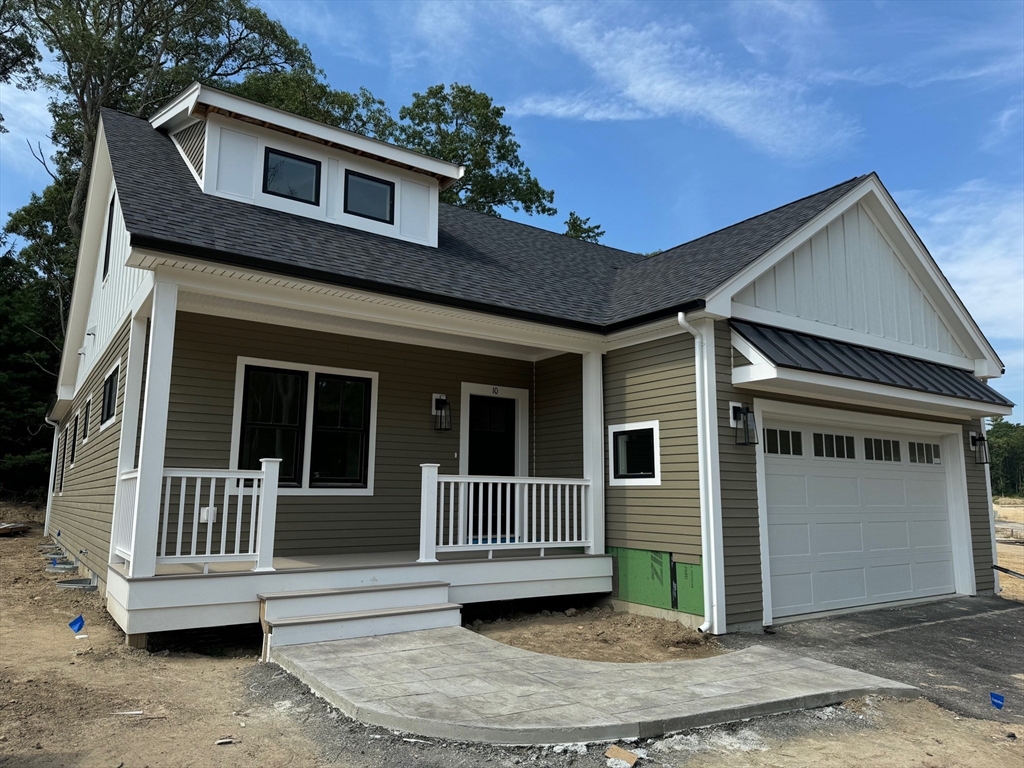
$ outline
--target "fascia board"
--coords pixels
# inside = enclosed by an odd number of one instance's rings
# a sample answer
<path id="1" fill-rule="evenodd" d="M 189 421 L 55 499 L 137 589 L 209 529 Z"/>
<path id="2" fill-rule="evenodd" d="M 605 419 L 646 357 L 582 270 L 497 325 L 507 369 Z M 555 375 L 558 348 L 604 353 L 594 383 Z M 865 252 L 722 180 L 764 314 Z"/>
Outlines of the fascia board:
<path id="1" fill-rule="evenodd" d="M 706 299 L 706 311 L 722 317 L 731 317 L 732 313 L 731 305 L 733 296 L 739 292 L 763 273 L 774 266 L 798 246 L 829 224 L 833 219 L 855 204 L 869 192 L 870 177 L 837 200 L 827 208 L 738 273 L 710 293 Z"/>
<path id="2" fill-rule="evenodd" d="M 99 123 L 90 179 L 83 217 L 83 226 L 77 260 L 66 334 L 58 373 L 57 400 L 73 397 L 81 359 L 77 351 L 83 346 L 96 275 L 103 221 L 97 222 L 97 210 L 105 211 L 107 200 L 101 199 L 100 190 L 109 190 L 112 183 L 112 171 L 106 143 L 102 116 Z"/>
<path id="3" fill-rule="evenodd" d="M 237 113 L 326 141 L 334 142 L 368 154 L 416 168 L 428 173 L 442 176 L 453 181 L 463 178 L 464 168 L 460 165 L 440 160 L 372 138 L 305 118 L 208 87 L 203 85 L 198 94 L 198 103 Z"/>
<path id="4" fill-rule="evenodd" d="M 754 365 L 733 368 L 732 382 L 737 388 L 760 390 L 808 397 L 826 398 L 830 401 L 933 415 L 946 415 L 960 419 L 1012 414 L 1012 407 L 979 402 L 903 389 L 880 384 L 772 366 Z"/>
<path id="5" fill-rule="evenodd" d="M 199 82 L 195 82 L 166 104 L 151 117 L 149 123 L 156 129 L 163 129 L 168 132 L 172 132 L 182 124 L 190 119 L 202 88 Z"/>
<path id="6" fill-rule="evenodd" d="M 521 344 L 564 352 L 582 353 L 603 350 L 603 337 L 597 334 L 510 318 L 312 282 L 251 270 L 244 271 L 223 265 L 196 261 L 165 253 L 133 248 L 128 263 L 132 266 L 157 270 L 161 279 L 172 282 L 191 291 L 356 319 L 418 328 L 494 341 Z"/>

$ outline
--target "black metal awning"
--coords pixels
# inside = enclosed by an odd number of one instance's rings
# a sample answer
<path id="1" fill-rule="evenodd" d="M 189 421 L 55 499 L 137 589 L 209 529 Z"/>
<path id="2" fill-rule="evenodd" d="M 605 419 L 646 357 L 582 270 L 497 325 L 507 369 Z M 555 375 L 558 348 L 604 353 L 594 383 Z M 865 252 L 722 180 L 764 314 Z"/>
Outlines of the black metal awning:
<path id="1" fill-rule="evenodd" d="M 887 385 L 932 394 L 1009 407 L 1015 404 L 966 370 L 872 348 L 778 328 L 732 319 L 731 327 L 755 347 L 776 367 L 792 369 Z"/>

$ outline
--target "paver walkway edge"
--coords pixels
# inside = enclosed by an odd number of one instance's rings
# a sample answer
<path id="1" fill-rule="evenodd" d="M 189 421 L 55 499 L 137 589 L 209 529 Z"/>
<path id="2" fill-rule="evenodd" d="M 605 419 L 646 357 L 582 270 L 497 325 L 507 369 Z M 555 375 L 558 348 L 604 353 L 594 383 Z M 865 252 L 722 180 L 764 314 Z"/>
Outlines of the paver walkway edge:
<path id="1" fill-rule="evenodd" d="M 820 707 L 871 694 L 912 698 L 921 694 L 916 687 L 760 646 L 697 660 L 632 664 L 583 661 L 545 655 L 497 643 L 461 627 L 456 627 L 285 647 L 273 650 L 270 658 L 343 713 L 359 721 L 429 737 L 506 744 L 549 744 L 653 737 L 672 732 L 807 708 Z"/>

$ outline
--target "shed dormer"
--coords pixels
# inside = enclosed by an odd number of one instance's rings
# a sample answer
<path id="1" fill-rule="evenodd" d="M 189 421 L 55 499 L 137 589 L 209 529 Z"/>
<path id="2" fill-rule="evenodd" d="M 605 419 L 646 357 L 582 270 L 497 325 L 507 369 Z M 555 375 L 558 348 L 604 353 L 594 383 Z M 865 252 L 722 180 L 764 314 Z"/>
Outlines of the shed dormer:
<path id="1" fill-rule="evenodd" d="M 204 193 L 237 200 L 296 215 L 333 222 L 361 230 L 436 247 L 439 191 L 463 177 L 463 167 L 355 133 L 297 116 L 196 83 L 165 106 L 150 121 L 154 127 L 170 135 Z"/>

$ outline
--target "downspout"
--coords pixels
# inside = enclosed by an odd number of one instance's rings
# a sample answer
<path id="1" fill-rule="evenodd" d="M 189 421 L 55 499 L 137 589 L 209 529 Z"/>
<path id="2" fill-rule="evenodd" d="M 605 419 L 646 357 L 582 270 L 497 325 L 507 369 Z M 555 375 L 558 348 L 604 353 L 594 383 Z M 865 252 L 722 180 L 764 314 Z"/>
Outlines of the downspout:
<path id="1" fill-rule="evenodd" d="M 707 433 L 708 421 L 706 394 L 706 365 L 705 342 L 702 332 L 687 322 L 683 312 L 679 312 L 677 318 L 679 326 L 694 337 L 697 428 L 702 557 L 705 575 L 703 580 L 704 602 L 704 621 L 697 630 L 703 633 L 716 629 L 714 621 L 717 591 L 715 583 L 717 569 L 715 561 L 714 536 L 716 532 L 713 528 L 714 521 L 710 488 L 711 477 L 707 463 L 710 459 Z"/>
<path id="2" fill-rule="evenodd" d="M 54 490 L 54 484 L 57 456 L 57 452 L 59 445 L 59 422 L 53 422 L 47 414 L 43 420 L 54 429 L 54 437 L 53 446 L 51 452 L 51 462 L 50 473 L 48 479 L 48 489 L 44 528 L 44 537 L 49 535 L 49 531 Z"/>

